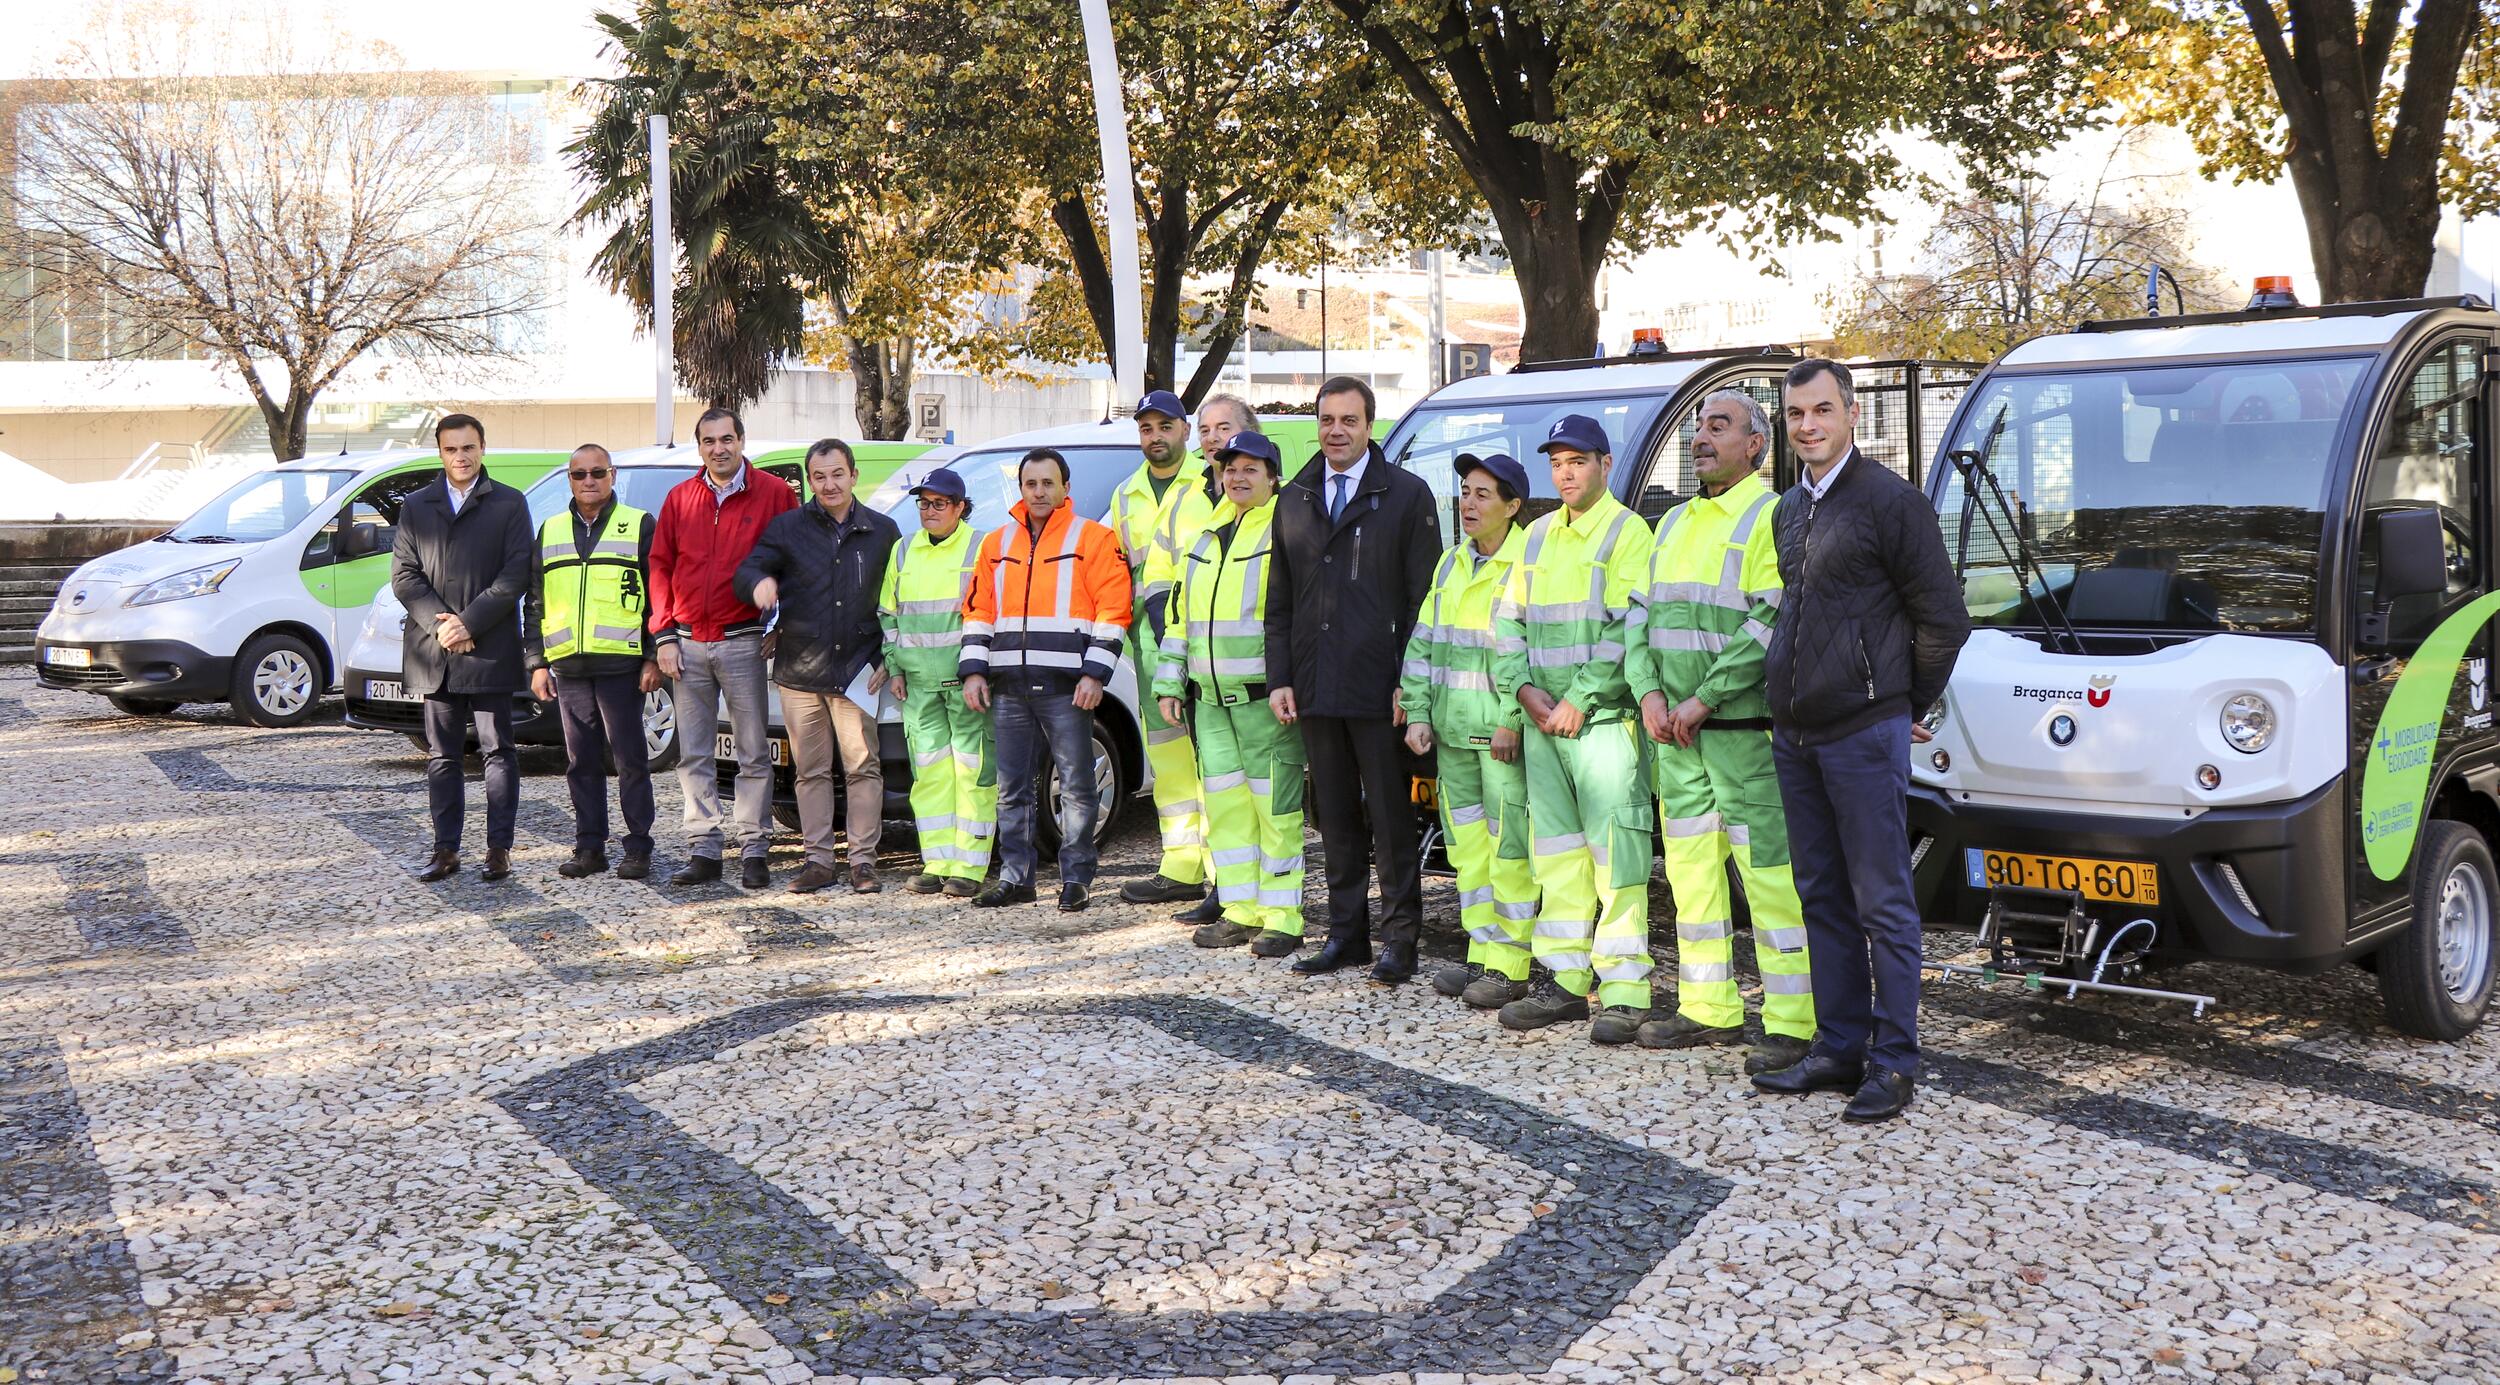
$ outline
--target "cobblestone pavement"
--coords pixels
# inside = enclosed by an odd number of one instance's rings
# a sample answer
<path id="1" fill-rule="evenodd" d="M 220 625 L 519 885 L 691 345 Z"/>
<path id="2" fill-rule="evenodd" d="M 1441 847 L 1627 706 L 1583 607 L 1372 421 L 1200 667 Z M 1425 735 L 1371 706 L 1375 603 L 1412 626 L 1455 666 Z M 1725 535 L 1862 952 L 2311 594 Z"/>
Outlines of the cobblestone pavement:
<path id="1" fill-rule="evenodd" d="M 1577 1034 L 1510 1035 L 1417 984 L 1393 991 L 1194 949 L 1161 908 L 974 911 L 943 897 L 759 894 L 556 876 L 570 839 L 557 758 L 530 754 L 515 881 L 416 883 L 424 811 L 406 742 L 329 724 L 260 733 L 203 708 L 143 722 L 15 673 L 0 679 L 0 1381 L 681 1381 L 1147 1379 L 1398 1382 L 2143 1378 L 2466 1382 L 2500 1379 L 2500 1034 L 2449 1047 L 2394 1037 L 2359 972 L 2306 981 L 2215 970 L 2180 979 L 2227 997 L 2218 1016 L 2105 999 L 2059 1004 L 1930 983 L 1931 1078 L 1904 1120 L 1865 1130 L 1836 1121 L 1837 1099 L 1756 1099 L 1731 1049 L 1680 1056 L 1594 1048 Z M 1135 805 L 1104 867 L 1104 892 L 1149 868 L 1150 812 Z M 1447 882 L 1430 884 L 1434 947 L 1454 947 Z"/>

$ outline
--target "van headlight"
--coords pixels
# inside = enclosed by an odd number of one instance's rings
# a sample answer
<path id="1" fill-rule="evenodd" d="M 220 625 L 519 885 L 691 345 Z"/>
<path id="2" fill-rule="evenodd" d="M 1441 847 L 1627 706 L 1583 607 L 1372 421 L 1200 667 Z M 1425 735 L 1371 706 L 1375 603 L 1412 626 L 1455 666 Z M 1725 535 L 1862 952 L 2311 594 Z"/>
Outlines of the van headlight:
<path id="1" fill-rule="evenodd" d="M 2238 752 L 2250 754 L 2259 753 L 2269 745 L 2277 727 L 2276 711 L 2266 699 L 2256 693 L 2241 693 L 2226 701 L 2221 713 L 2220 728 L 2224 739 Z"/>
<path id="2" fill-rule="evenodd" d="M 134 607 L 189 598 L 216 592 L 224 580 L 236 570 L 241 560 L 237 559 L 219 564 L 193 569 L 163 577 L 147 586 L 126 601 L 124 605 Z"/>

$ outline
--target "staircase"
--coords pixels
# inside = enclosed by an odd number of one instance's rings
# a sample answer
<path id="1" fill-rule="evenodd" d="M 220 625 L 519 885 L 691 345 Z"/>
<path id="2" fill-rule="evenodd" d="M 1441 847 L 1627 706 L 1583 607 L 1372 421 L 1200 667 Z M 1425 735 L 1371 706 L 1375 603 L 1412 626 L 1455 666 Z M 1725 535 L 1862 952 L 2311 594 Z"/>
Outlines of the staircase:
<path id="1" fill-rule="evenodd" d="M 27 664 L 33 662 L 35 632 L 54 600 L 63 581 L 76 569 L 78 563 L 36 559 L 0 559 L 0 664 Z"/>

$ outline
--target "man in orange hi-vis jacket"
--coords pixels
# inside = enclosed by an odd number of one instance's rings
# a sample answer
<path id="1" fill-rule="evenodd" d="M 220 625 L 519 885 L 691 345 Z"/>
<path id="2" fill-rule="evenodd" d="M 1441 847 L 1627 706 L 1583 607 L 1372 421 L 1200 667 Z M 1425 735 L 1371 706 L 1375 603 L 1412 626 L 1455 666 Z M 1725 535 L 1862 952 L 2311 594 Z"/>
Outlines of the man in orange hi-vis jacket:
<path id="1" fill-rule="evenodd" d="M 1021 501 L 1010 510 L 1010 523 L 985 536 L 965 600 L 959 663 L 965 703 L 975 711 L 994 711 L 999 805 L 999 880 L 973 902 L 983 908 L 1034 901 L 1037 848 L 1034 835 L 1041 754 L 1046 743 L 1061 784 L 1060 911 L 1084 910 L 1096 865 L 1095 828 L 1099 812 L 1092 742 L 1093 717 L 1115 668 L 1131 617 L 1131 578 L 1111 529 L 1077 515 L 1068 501 L 1068 464 L 1058 451 L 1036 447 L 1018 464 Z"/>

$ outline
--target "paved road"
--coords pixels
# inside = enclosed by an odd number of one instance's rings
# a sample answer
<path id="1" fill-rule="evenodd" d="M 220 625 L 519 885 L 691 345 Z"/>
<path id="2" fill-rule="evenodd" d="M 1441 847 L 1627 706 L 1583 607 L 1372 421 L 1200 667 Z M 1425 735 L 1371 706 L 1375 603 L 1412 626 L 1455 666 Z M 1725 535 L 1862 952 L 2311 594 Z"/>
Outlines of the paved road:
<path id="1" fill-rule="evenodd" d="M 0 678 L 0 1381 L 795 1381 L 813 1378 L 1475 1381 L 2196 1379 L 2488 1381 L 2500 1377 L 2500 1036 L 2444 1047 L 2395 1037 L 2358 972 L 2307 981 L 2198 970 L 2182 981 L 2228 997 L 2217 1017 L 2104 999 L 2062 1004 L 1930 986 L 1931 1080 L 1906 1119 L 1868 1131 L 1836 1122 L 1837 1099 L 1755 1099 L 1732 1052 L 1674 1056 L 1596 1049 L 1574 1034 L 1509 1035 L 1422 988 L 1294 979 L 1241 953 L 1199 954 L 1157 909 L 983 911 L 902 892 L 808 899 L 556 877 L 570 840 L 557 764 L 531 756 L 516 881 L 416 883 L 424 812 L 407 743 L 326 723 L 283 734 L 242 729 L 203 709 L 146 722 Z M 1149 813 L 1134 811 L 1104 869 L 1109 885 L 1149 868 Z M 1436 946 L 1453 946 L 1448 886 L 1432 884 Z"/>

